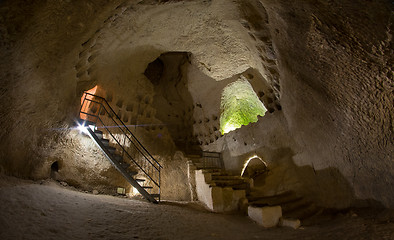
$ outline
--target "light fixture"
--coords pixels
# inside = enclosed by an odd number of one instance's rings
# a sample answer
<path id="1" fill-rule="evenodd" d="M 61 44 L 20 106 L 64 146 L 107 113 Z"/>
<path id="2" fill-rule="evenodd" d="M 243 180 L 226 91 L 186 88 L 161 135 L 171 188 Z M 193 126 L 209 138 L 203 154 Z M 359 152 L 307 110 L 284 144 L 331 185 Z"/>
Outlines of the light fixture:
<path id="1" fill-rule="evenodd" d="M 91 125 L 85 126 L 85 122 L 81 123 L 83 124 L 78 123 L 78 127 L 77 127 L 80 133 L 89 134 L 88 127 L 93 131 L 95 130 L 95 126 L 93 125 Z"/>

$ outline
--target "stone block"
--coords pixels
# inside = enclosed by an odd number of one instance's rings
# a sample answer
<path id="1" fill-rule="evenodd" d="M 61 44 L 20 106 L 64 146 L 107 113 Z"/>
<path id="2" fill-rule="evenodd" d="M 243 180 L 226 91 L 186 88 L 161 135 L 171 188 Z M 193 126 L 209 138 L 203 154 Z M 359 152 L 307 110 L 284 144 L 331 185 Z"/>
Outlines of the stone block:
<path id="1" fill-rule="evenodd" d="M 245 190 L 235 190 L 230 187 L 219 187 L 215 186 L 211 187 L 206 180 L 206 174 L 201 170 L 196 170 L 195 173 L 196 189 L 198 200 L 204 204 L 208 209 L 214 212 L 231 212 L 240 210 L 240 201 L 246 198 Z"/>
<path id="2" fill-rule="evenodd" d="M 295 229 L 298 229 L 301 225 L 301 223 L 299 219 L 291 219 L 281 218 L 279 222 L 279 226 L 288 227 Z"/>
<path id="3" fill-rule="evenodd" d="M 276 206 L 258 207 L 249 206 L 248 209 L 248 216 L 253 220 L 259 224 L 263 226 L 268 228 L 277 226 L 281 217 L 282 217 L 282 210 L 280 206 Z"/>

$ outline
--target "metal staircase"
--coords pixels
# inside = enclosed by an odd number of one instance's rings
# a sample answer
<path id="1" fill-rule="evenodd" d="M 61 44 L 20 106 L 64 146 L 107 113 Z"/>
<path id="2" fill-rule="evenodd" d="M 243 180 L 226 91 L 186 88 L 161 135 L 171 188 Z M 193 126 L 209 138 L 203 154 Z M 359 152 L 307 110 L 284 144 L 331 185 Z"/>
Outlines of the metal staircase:
<path id="1" fill-rule="evenodd" d="M 84 132 L 88 134 L 96 143 L 110 162 L 139 193 L 150 202 L 157 203 L 160 201 L 160 172 L 162 167 L 140 142 L 123 122 L 104 98 L 85 92 L 83 98 L 79 115 L 79 123 Z"/>

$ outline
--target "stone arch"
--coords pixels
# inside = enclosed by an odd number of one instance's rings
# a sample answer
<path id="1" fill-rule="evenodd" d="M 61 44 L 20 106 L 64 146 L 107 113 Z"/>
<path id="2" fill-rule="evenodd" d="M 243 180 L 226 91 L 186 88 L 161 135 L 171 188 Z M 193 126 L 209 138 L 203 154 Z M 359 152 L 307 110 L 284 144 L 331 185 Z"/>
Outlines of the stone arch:
<path id="1" fill-rule="evenodd" d="M 244 177 L 253 179 L 266 172 L 268 168 L 267 163 L 260 157 L 256 155 L 254 156 L 253 156 L 246 161 L 243 168 L 241 172 L 241 176 Z"/>

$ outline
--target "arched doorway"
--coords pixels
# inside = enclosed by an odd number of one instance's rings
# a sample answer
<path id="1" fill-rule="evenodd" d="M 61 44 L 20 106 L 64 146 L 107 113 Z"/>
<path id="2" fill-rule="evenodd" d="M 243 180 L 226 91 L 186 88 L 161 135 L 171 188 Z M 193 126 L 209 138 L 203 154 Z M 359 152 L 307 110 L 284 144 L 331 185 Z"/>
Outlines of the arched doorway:
<path id="1" fill-rule="evenodd" d="M 255 187 L 256 185 L 260 185 L 261 179 L 264 179 L 264 176 L 268 169 L 266 162 L 261 158 L 260 157 L 255 155 L 248 159 L 245 163 L 243 168 L 241 172 L 241 176 L 245 178 L 249 178 L 250 180 L 250 187 Z"/>

